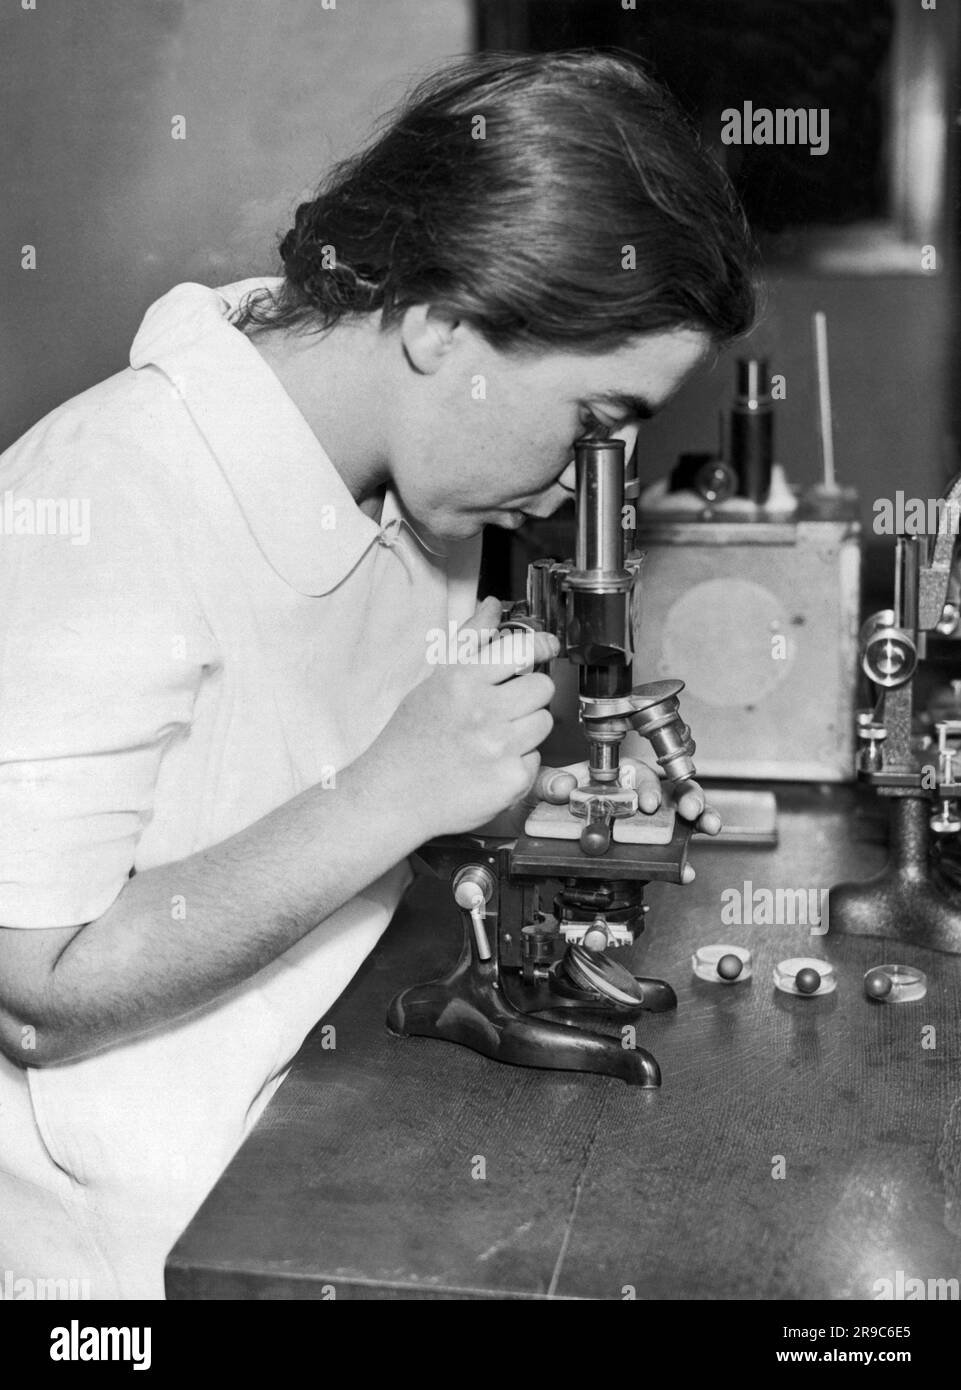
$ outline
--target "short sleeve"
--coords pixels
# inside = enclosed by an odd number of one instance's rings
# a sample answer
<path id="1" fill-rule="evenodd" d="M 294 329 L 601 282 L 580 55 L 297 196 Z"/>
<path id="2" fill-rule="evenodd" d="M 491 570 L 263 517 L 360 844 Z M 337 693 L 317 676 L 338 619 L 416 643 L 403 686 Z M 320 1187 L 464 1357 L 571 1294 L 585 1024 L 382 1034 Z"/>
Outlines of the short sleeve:
<path id="1" fill-rule="evenodd" d="M 83 438 L 81 468 L 70 455 L 36 467 L 20 443 L 0 463 L 0 733 L 0 925 L 23 928 L 81 925 L 104 914 L 129 878 L 138 839 L 151 812 L 158 769 L 171 740 L 187 735 L 203 670 L 211 661 L 211 639 L 185 577 L 176 542 L 176 512 L 153 487 L 138 488 L 128 443 Z"/>

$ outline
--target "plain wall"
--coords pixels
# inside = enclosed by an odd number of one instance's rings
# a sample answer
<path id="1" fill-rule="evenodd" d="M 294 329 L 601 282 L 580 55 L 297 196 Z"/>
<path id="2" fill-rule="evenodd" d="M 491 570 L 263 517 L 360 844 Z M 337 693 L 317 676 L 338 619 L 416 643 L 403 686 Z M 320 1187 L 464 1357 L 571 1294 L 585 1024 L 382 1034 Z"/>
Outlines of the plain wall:
<path id="1" fill-rule="evenodd" d="M 124 365 L 130 341 L 146 306 L 173 284 L 188 279 L 214 284 L 278 268 L 274 248 L 293 208 L 335 159 L 356 149 L 374 116 L 397 102 L 413 75 L 473 45 L 471 0 L 338 0 L 331 11 L 319 0 L 39 0 L 33 12 L 9 0 L 0 22 L 2 184 L 13 192 L 4 202 L 0 278 L 0 447 L 55 405 Z M 870 525 L 873 500 L 902 488 L 911 495 L 935 496 L 958 459 L 951 431 L 951 335 L 957 331 L 956 231 L 940 257 L 947 270 L 935 276 L 826 277 L 794 275 L 772 284 L 767 318 L 752 342 L 787 379 L 787 399 L 777 405 L 778 455 L 793 480 L 807 484 L 819 475 L 810 315 L 816 307 L 828 313 L 839 480 L 859 487 L 865 524 Z M 729 406 L 735 364 L 725 357 L 709 378 L 688 388 L 670 410 L 643 430 L 645 475 L 664 474 L 682 450 L 712 447 L 718 408 Z M 20 269 L 20 247 L 37 246 L 38 269 Z M 187 139 L 171 139 L 171 120 L 185 117 Z M 959 130 L 952 127 L 952 160 L 958 160 Z"/>
<path id="2" fill-rule="evenodd" d="M 37 0 L 36 10 L 22 10 L 19 0 L 6 0 L 0 20 L 0 248 L 0 449 L 10 443 L 52 407 L 122 367 L 145 307 L 176 283 L 192 280 L 214 285 L 278 269 L 277 238 L 290 224 L 290 214 L 334 160 L 353 152 L 369 131 L 373 118 L 401 99 L 412 77 L 473 46 L 471 0 L 338 0 L 331 10 L 320 0 Z M 36 246 L 37 270 L 21 270 L 21 247 Z M 186 120 L 186 140 L 172 139 L 172 117 Z"/>

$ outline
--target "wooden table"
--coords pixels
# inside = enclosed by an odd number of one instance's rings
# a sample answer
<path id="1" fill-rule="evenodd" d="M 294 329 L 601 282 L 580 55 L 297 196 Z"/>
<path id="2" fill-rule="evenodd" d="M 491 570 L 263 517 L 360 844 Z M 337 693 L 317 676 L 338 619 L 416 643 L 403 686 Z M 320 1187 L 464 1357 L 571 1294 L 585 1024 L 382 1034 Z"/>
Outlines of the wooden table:
<path id="1" fill-rule="evenodd" d="M 466 1298 L 873 1299 L 880 1279 L 961 1277 L 961 959 L 865 939 L 812 935 L 806 926 L 721 925 L 722 890 L 754 887 L 816 888 L 874 873 L 885 860 L 879 802 L 857 803 L 849 790 L 803 789 L 780 795 L 780 846 L 767 851 L 694 841 L 697 881 L 688 887 L 651 886 L 649 928 L 634 951 L 637 972 L 668 978 L 680 998 L 676 1014 L 642 1017 L 638 1040 L 658 1057 L 665 1079 L 660 1091 L 645 1091 L 606 1077 L 509 1068 L 449 1043 L 388 1035 L 383 1014 L 396 989 L 439 973 L 460 948 L 460 926 L 444 884 L 419 879 L 378 948 L 324 1022 L 336 1025 L 337 1050 L 323 1048 L 318 1029 L 303 1048 L 275 1099 L 169 1258 L 166 1283 L 172 1299 Z M 823 999 L 790 998 L 774 991 L 771 974 L 777 960 L 800 954 L 824 955 L 836 965 L 839 989 Z M 898 1007 L 866 1001 L 861 980 L 869 966 L 891 960 L 918 965 L 930 975 L 927 999 Z M 689 957 L 698 945 L 724 941 L 754 952 L 755 978 L 727 987 L 694 978 Z"/>

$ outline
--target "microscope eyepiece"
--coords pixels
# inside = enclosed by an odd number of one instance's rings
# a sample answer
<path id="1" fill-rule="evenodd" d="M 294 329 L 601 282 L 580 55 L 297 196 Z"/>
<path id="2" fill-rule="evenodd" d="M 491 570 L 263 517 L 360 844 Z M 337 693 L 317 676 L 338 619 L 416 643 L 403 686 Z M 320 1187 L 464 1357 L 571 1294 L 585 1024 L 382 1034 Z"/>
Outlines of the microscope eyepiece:
<path id="1" fill-rule="evenodd" d="M 577 539 L 574 566 L 583 575 L 594 573 L 600 575 L 623 571 L 624 535 L 622 524 L 625 477 L 625 443 L 621 440 L 595 440 L 587 437 L 575 442 Z"/>

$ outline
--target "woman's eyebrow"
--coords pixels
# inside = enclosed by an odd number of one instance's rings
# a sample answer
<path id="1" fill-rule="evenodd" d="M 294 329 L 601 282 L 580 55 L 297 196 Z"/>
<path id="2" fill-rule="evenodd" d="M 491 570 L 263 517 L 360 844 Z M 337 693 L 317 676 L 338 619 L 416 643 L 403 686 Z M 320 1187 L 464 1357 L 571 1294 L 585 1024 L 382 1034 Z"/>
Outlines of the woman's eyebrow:
<path id="1" fill-rule="evenodd" d="M 615 392 L 597 392 L 592 398 L 599 403 L 603 402 L 623 410 L 632 418 L 649 419 L 653 417 L 657 409 L 647 400 L 629 393 Z"/>

